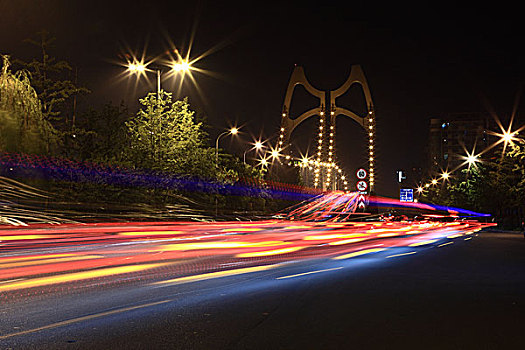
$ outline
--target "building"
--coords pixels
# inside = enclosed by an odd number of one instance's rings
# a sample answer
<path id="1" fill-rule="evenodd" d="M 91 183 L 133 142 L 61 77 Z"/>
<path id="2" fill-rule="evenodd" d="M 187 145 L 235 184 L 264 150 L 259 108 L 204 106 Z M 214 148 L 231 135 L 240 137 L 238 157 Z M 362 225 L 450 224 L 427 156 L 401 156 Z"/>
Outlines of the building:
<path id="1" fill-rule="evenodd" d="M 444 117 L 436 117 L 430 119 L 430 126 L 428 150 L 428 169 L 429 175 L 434 176 L 445 171 L 453 171 L 460 167 L 464 164 L 467 153 L 477 153 L 486 148 L 495 141 L 494 136 L 490 135 L 489 130 L 498 130 L 492 116 L 487 113 L 452 113 Z"/>

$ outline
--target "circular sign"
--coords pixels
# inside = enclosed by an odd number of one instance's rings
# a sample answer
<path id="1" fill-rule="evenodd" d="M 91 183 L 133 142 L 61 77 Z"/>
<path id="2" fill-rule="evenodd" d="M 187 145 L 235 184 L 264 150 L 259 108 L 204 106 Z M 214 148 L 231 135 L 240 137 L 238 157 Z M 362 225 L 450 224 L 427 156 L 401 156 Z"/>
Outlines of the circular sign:
<path id="1" fill-rule="evenodd" d="M 362 169 L 359 169 L 356 173 L 357 178 L 362 180 L 366 178 L 367 174 L 366 170 L 361 168 Z"/>
<path id="2" fill-rule="evenodd" d="M 362 180 L 357 182 L 356 186 L 359 191 L 365 191 L 367 189 L 368 185 L 366 181 L 365 181 Z"/>

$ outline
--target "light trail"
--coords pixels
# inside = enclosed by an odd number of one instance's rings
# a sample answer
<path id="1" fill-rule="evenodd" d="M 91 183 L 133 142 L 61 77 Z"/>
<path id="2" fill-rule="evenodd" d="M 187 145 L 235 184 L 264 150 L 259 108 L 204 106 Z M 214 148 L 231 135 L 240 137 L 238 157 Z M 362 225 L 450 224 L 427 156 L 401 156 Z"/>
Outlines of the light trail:
<path id="1" fill-rule="evenodd" d="M 142 222 L 12 226 L 0 226 L 0 298 L 13 298 L 83 288 L 110 286 L 114 284 L 139 283 L 158 286 L 185 283 L 267 270 L 283 263 L 319 259 L 355 259 L 396 248 L 411 247 L 417 249 L 412 253 L 388 255 L 392 257 L 413 254 L 419 249 L 450 244 L 453 239 L 472 234 L 489 225 L 474 220 L 438 221 L 442 216 L 428 217 L 419 221 L 390 221 L 376 217 L 376 221 L 350 222 L 355 194 L 333 192 L 297 206 L 283 219 L 243 222 Z"/>

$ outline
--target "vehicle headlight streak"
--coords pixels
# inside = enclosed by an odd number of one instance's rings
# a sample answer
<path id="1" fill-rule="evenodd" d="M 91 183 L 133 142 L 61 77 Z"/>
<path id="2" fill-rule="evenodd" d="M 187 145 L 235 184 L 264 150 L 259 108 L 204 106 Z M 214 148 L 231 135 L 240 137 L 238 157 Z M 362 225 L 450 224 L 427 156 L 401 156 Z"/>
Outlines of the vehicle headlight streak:
<path id="1" fill-rule="evenodd" d="M 116 283 L 130 283 L 134 281 L 148 281 L 161 285 L 172 283 L 181 283 L 266 270 L 266 266 L 302 259 L 323 258 L 342 260 L 370 254 L 397 247 L 427 247 L 445 240 L 472 234 L 489 224 L 482 224 L 472 220 L 464 222 L 438 222 L 427 220 L 416 222 L 388 222 L 382 221 L 360 222 L 340 221 L 352 213 L 355 193 L 333 192 L 296 207 L 289 213 L 294 220 L 272 220 L 248 222 L 232 222 L 198 223 L 191 222 L 76 224 L 0 228 L 0 295 L 6 296 L 10 293 L 41 293 L 47 290 L 78 288 Z M 428 210 L 436 210 L 432 207 L 423 206 Z"/>

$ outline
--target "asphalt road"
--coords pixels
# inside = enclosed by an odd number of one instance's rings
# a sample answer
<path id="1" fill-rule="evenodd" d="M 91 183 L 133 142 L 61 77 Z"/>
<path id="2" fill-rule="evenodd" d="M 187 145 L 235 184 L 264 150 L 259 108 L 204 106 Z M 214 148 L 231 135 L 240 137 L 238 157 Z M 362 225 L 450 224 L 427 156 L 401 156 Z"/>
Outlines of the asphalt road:
<path id="1" fill-rule="evenodd" d="M 418 248 L 415 254 L 403 247 L 397 252 L 377 253 L 339 261 L 325 259 L 292 263 L 270 270 L 184 284 L 160 286 L 145 285 L 115 288 L 31 298 L 10 303 L 0 299 L 0 349 L 27 349 L 347 349 L 351 348 L 478 349 L 515 349 L 525 347 L 525 240 L 522 234 L 482 232 L 473 236 L 455 239 L 452 244 Z"/>

